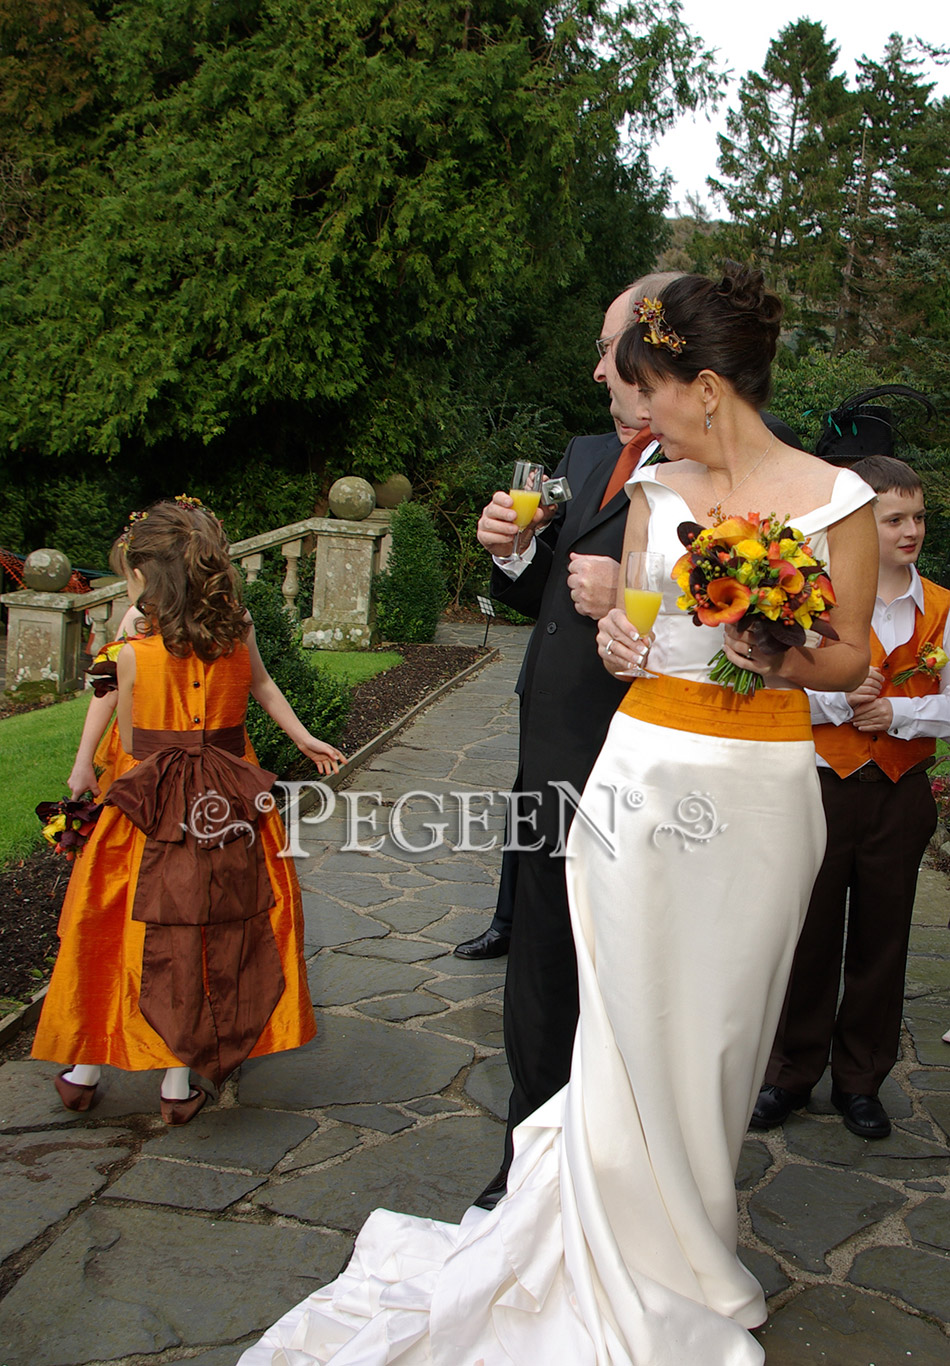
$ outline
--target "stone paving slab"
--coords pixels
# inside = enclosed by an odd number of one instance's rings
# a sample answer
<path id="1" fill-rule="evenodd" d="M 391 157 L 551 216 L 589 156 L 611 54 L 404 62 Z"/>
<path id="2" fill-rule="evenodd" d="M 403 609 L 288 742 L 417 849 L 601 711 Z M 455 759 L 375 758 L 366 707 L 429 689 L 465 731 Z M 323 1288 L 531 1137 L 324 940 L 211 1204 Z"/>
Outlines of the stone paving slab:
<path id="1" fill-rule="evenodd" d="M 435 971 L 428 971 L 404 962 L 385 961 L 379 958 L 360 958 L 337 952 L 330 952 L 310 960 L 308 964 L 308 982 L 313 1004 L 322 1007 L 346 1004 L 390 993 L 410 991 L 435 975 Z"/>
<path id="2" fill-rule="evenodd" d="M 216 1346 L 262 1330 L 289 1304 L 305 1297 L 317 1285 L 337 1273 L 346 1246 L 339 1234 L 230 1222 L 225 1237 L 220 1223 L 191 1215 L 134 1209 L 93 1207 L 77 1218 L 30 1268 L 0 1304 L 0 1342 L 5 1343 L 5 1366 L 72 1366 L 91 1361 L 109 1361 L 186 1346 Z"/>
<path id="3" fill-rule="evenodd" d="M 251 1176 L 231 1170 L 219 1169 L 157 1158 L 144 1157 L 108 1188 L 108 1198 L 209 1212 L 220 1211 L 242 1199 L 265 1182 L 264 1176 Z"/>
<path id="4" fill-rule="evenodd" d="M 305 947 L 310 950 L 338 946 L 369 938 L 382 938 L 388 934 L 391 927 L 386 923 L 341 906 L 325 897 L 303 890 L 304 933 Z"/>
<path id="5" fill-rule="evenodd" d="M 379 1207 L 412 1212 L 415 1216 L 458 1222 L 473 1197 L 465 1188 L 474 1190 L 487 1180 L 500 1153 L 503 1134 L 501 1126 L 489 1120 L 454 1117 L 423 1124 L 376 1147 L 361 1148 L 327 1171 L 296 1176 L 268 1187 L 254 1196 L 254 1203 L 284 1215 L 355 1234 L 372 1210 Z"/>
<path id="6" fill-rule="evenodd" d="M 239 1093 L 241 1104 L 308 1111 L 329 1105 L 402 1101 L 439 1092 L 449 1085 L 461 1069 L 472 1061 L 472 1048 L 419 1031 L 403 1031 L 394 1026 L 358 1018 L 323 1015 L 317 1039 L 302 1048 L 246 1063 L 240 1072 Z"/>
<path id="7" fill-rule="evenodd" d="M 233 1167 L 262 1172 L 269 1172 L 291 1151 L 306 1140 L 318 1126 L 314 1119 L 292 1113 L 235 1108 L 207 1107 L 186 1126 L 163 1129 L 145 1143 L 142 1150 L 144 1157 L 166 1157 L 192 1160 L 203 1165 Z"/>
<path id="8" fill-rule="evenodd" d="M 389 996 L 373 1001 L 359 1002 L 358 1007 L 361 1014 L 374 1018 L 391 1022 L 398 1022 L 416 1018 L 422 1015 L 429 1015 L 443 1012 L 448 1009 L 448 1003 L 420 990 L 402 995 Z"/>
<path id="9" fill-rule="evenodd" d="M 337 1123 L 322 1127 L 295 1150 L 281 1165 L 281 1172 L 288 1172 L 322 1164 L 340 1155 L 357 1145 L 362 1140 L 359 1131 L 351 1125 Z"/>
<path id="10" fill-rule="evenodd" d="M 808 1166 L 790 1165 L 781 1170 L 764 1188 L 754 1193 L 749 1202 L 753 1228 L 757 1235 L 777 1252 L 805 1270 L 819 1273 L 828 1270 L 827 1254 L 848 1238 L 901 1208 L 905 1198 L 887 1186 L 866 1177 Z"/>
<path id="11" fill-rule="evenodd" d="M 948 1338 L 939 1328 L 896 1308 L 882 1298 L 835 1286 L 807 1287 L 787 1304 L 772 1312 L 768 1323 L 754 1334 L 766 1351 L 767 1366 L 899 1366 L 947 1366 Z"/>
<path id="12" fill-rule="evenodd" d="M 103 1188 L 109 1179 L 110 1170 L 129 1157 L 132 1150 L 132 1135 L 125 1130 L 101 1129 L 96 1131 L 50 1130 L 0 1138 L 0 1180 L 3 1216 L 0 1222 L 0 1262 L 25 1247 L 52 1224 L 57 1223 Z"/>
<path id="13" fill-rule="evenodd" d="M 895 1246 L 881 1246 L 866 1250 L 856 1257 L 848 1280 L 858 1285 L 898 1296 L 915 1308 L 945 1324 L 950 1323 L 950 1264 L 946 1257 L 934 1252 L 913 1247 Z"/>

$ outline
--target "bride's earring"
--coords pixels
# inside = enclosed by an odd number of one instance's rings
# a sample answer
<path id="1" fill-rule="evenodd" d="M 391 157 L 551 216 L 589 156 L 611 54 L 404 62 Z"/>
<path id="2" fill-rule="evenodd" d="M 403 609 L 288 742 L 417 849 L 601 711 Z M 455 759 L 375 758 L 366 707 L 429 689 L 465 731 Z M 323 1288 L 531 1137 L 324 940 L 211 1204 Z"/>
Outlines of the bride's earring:
<path id="1" fill-rule="evenodd" d="M 711 428 L 712 424 L 712 420 L 708 412 L 709 411 L 705 411 L 705 430 L 708 432 Z"/>

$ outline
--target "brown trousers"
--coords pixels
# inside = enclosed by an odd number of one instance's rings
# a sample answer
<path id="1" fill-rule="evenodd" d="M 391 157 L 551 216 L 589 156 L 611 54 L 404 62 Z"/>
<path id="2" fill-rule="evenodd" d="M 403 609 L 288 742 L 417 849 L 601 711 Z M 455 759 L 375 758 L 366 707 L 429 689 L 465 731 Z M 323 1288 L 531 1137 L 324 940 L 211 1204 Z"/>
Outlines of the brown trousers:
<path id="1" fill-rule="evenodd" d="M 808 1091 L 820 1079 L 830 1055 L 832 1079 L 840 1090 L 874 1096 L 898 1057 L 908 941 L 920 859 L 936 826 L 936 810 L 927 773 L 914 771 L 894 783 L 871 765 L 843 780 L 830 769 L 819 769 L 828 833 L 827 851 L 818 874 L 795 955 L 787 992 L 765 1080 L 793 1091 Z M 843 957 L 843 991 L 838 1002 Z"/>

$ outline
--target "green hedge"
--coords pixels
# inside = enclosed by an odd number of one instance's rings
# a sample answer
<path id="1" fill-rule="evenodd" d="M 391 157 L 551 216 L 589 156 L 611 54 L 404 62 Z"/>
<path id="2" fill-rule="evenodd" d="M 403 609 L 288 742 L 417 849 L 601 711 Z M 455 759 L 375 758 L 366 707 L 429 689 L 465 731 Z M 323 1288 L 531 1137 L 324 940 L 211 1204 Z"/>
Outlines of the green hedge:
<path id="1" fill-rule="evenodd" d="M 427 642 L 433 639 L 440 614 L 448 600 L 443 547 L 436 531 L 431 511 L 421 503 L 405 502 L 395 510 L 392 520 L 392 544 L 387 569 L 376 580 L 376 624 L 384 640 L 399 642 Z"/>
<path id="2" fill-rule="evenodd" d="M 254 622 L 257 642 L 265 666 L 305 726 L 318 737 L 331 743 L 337 740 L 344 727 L 350 704 L 350 691 L 346 684 L 312 668 L 301 652 L 299 629 L 286 612 L 280 590 L 262 580 L 245 586 L 244 599 Z M 259 761 L 263 767 L 282 775 L 302 758 L 295 745 L 252 698 L 248 707 L 247 730 Z"/>

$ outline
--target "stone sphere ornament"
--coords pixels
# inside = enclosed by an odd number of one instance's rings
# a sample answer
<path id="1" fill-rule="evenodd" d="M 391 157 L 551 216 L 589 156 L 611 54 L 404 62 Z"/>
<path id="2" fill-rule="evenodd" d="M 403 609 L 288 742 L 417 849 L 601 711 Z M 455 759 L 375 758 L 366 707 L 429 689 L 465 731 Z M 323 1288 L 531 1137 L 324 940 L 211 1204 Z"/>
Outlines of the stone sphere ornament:
<path id="1" fill-rule="evenodd" d="M 354 476 L 345 476 L 334 482 L 329 492 L 328 501 L 331 512 L 338 518 L 355 521 L 364 520 L 376 507 L 376 497 L 371 484 L 362 478 Z"/>
<path id="2" fill-rule="evenodd" d="M 392 475 L 385 481 L 373 484 L 377 506 L 383 509 L 393 509 L 401 503 L 410 500 L 412 495 L 412 486 L 405 474 L 397 473 Z"/>
<path id="3" fill-rule="evenodd" d="M 39 548 L 29 553 L 24 561 L 23 578 L 26 587 L 34 591 L 43 592 L 57 592 L 64 588 L 72 575 L 72 566 L 65 554 L 53 548 Z"/>

